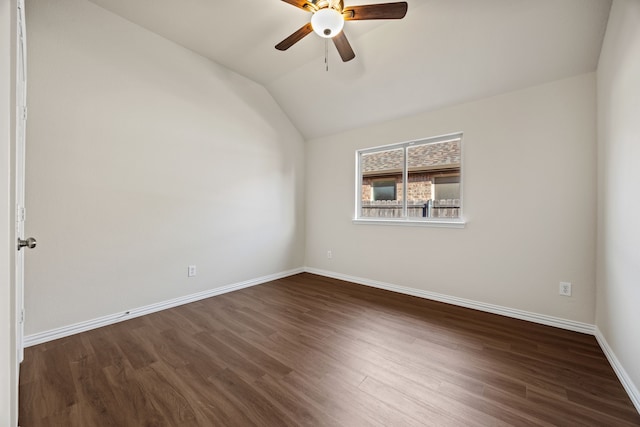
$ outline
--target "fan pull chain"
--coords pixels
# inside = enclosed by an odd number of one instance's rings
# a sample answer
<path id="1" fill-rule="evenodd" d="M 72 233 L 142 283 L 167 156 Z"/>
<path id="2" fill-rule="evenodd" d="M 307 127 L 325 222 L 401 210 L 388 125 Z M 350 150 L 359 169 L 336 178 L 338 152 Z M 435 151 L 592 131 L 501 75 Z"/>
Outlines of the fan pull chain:
<path id="1" fill-rule="evenodd" d="M 326 71 L 327 73 L 329 69 L 328 60 L 328 38 L 325 38 L 325 65 Z"/>

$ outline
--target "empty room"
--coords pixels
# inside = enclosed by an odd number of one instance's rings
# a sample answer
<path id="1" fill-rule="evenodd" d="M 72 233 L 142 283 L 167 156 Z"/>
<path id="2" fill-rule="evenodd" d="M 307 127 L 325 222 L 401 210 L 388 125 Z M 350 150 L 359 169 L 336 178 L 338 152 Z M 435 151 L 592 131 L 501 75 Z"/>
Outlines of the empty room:
<path id="1" fill-rule="evenodd" d="M 0 426 L 640 426 L 640 0 L 186 0 L 1 0 L 0 13 L 1 240 L 0 259 Z"/>

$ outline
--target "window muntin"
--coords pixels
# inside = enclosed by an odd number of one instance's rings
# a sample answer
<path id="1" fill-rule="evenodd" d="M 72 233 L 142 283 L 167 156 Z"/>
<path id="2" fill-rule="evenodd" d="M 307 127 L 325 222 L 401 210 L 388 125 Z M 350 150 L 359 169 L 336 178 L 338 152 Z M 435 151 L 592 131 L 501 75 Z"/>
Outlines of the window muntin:
<path id="1" fill-rule="evenodd" d="M 462 133 L 357 151 L 357 183 L 358 197 L 356 203 L 356 219 L 377 219 L 392 218 L 396 220 L 428 221 L 432 218 L 456 220 L 461 219 L 461 193 L 461 167 Z"/>

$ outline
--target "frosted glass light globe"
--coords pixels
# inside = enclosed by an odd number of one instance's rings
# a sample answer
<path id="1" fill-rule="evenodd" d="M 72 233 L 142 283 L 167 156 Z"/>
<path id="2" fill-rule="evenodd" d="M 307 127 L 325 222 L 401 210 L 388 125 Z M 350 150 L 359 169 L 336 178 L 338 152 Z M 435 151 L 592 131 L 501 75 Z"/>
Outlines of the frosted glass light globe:
<path id="1" fill-rule="evenodd" d="M 344 20 L 342 15 L 337 10 L 330 8 L 325 8 L 319 10 L 312 15 L 311 20 L 312 27 L 315 33 L 324 38 L 331 38 L 337 35 L 342 29 L 344 25 Z"/>

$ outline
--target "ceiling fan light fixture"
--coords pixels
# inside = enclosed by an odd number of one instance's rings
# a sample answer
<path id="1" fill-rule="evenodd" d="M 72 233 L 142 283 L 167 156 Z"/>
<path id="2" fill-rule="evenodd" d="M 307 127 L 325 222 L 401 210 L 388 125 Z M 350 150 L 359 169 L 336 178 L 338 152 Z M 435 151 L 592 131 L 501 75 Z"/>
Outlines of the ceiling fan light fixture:
<path id="1" fill-rule="evenodd" d="M 337 35 L 342 31 L 344 24 L 344 19 L 341 13 L 334 9 L 329 7 L 318 10 L 311 16 L 311 24 L 315 33 L 324 38 L 331 38 Z"/>

